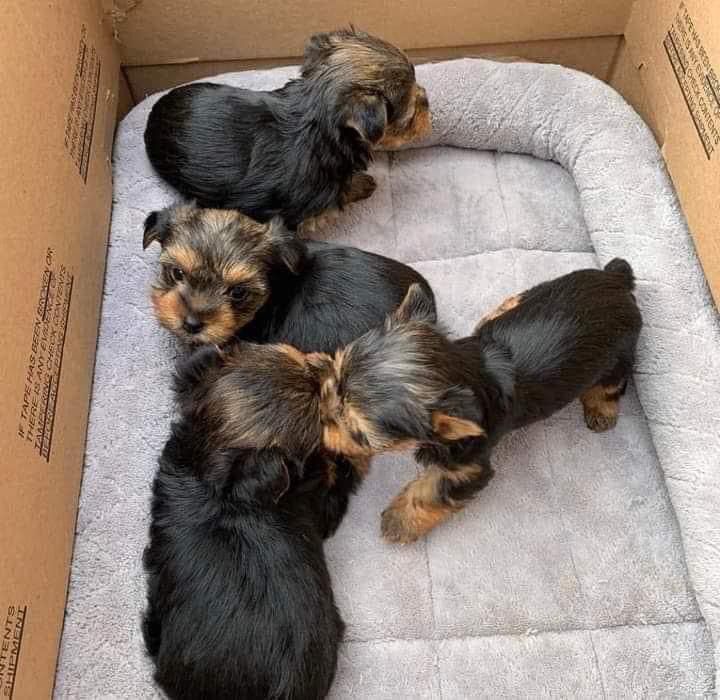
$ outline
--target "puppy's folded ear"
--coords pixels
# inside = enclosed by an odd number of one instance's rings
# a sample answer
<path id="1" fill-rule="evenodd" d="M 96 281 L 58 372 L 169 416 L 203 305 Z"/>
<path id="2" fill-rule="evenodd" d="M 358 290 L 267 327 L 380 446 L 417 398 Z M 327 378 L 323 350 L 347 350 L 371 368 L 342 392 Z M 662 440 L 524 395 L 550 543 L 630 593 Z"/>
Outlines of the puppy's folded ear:
<path id="1" fill-rule="evenodd" d="M 293 274 L 299 274 L 304 262 L 306 253 L 306 247 L 304 242 L 293 232 L 288 229 L 280 217 L 275 217 L 268 223 L 268 236 L 273 252 L 275 258 Z"/>
<path id="2" fill-rule="evenodd" d="M 290 466 L 294 466 L 289 458 L 276 448 L 269 448 L 252 452 L 244 457 L 241 467 L 236 470 L 237 487 L 242 493 L 243 497 L 261 503 L 271 502 L 276 503 L 282 498 L 291 486 Z"/>
<path id="3" fill-rule="evenodd" d="M 331 37 L 330 33 L 319 33 L 310 37 L 307 41 L 304 50 L 304 55 L 302 69 L 302 74 L 304 78 L 320 63 L 326 60 L 333 49 Z"/>
<path id="4" fill-rule="evenodd" d="M 376 144 L 383 137 L 387 124 L 387 109 L 384 99 L 378 95 L 370 93 L 359 93 L 350 95 L 348 110 L 344 125 L 356 131 L 363 140 L 371 144 Z"/>
<path id="5" fill-rule="evenodd" d="M 179 395 L 185 394 L 191 391 L 204 379 L 210 369 L 219 365 L 223 355 L 221 350 L 217 346 L 211 345 L 203 346 L 185 358 L 178 362 L 176 367 L 174 385 L 176 393 Z"/>
<path id="6" fill-rule="evenodd" d="M 455 441 L 473 437 L 486 437 L 486 432 L 482 425 L 483 418 L 482 411 L 472 391 L 466 387 L 456 387 L 447 391 L 445 395 L 438 403 L 432 414 L 432 424 L 435 434 L 442 439 L 448 441 Z"/>
<path id="7" fill-rule="evenodd" d="M 147 217 L 144 223 L 143 246 L 145 250 L 152 242 L 156 241 L 163 245 L 170 230 L 170 220 L 169 209 L 162 209 L 164 210 L 151 212 Z"/>
<path id="8" fill-rule="evenodd" d="M 391 323 L 404 323 L 412 321 L 422 322 L 430 324 L 435 324 L 437 320 L 435 304 L 432 293 L 417 283 L 413 283 L 409 287 L 403 300 L 399 306 L 390 316 Z"/>

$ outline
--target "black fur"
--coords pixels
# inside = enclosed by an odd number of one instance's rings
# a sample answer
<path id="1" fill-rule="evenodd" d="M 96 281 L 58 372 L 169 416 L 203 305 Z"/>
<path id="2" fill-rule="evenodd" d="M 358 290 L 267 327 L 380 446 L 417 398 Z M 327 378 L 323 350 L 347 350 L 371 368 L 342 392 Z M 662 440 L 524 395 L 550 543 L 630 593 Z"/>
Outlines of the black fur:
<path id="1" fill-rule="evenodd" d="M 288 343 L 305 352 L 333 352 L 384 321 L 386 315 L 399 305 L 411 284 L 418 283 L 429 297 L 430 313 L 435 314 L 433 293 L 425 279 L 416 271 L 400 262 L 355 248 L 301 239 L 276 221 L 263 225 L 235 211 L 205 209 L 190 205 L 176 205 L 147 216 L 144 236 L 145 246 L 157 240 L 163 248 L 153 295 L 157 314 L 159 301 L 166 294 L 177 294 L 174 316 L 157 315 L 160 322 L 184 341 L 195 345 L 211 343 L 224 344 L 233 338 L 265 343 L 270 342 Z M 193 270 L 186 270 L 181 280 L 174 279 L 170 272 L 176 263 L 171 256 L 178 250 L 191 251 L 197 263 Z M 236 265 L 253 273 L 235 286 L 242 293 L 237 301 L 228 296 L 229 282 L 222 275 Z M 183 327 L 188 315 L 206 324 L 202 332 L 190 333 Z M 224 306 L 234 323 L 218 326 L 212 321 Z"/>
<path id="2" fill-rule="evenodd" d="M 327 504 L 326 463 L 316 452 L 304 466 L 302 479 L 298 479 L 298 468 L 280 448 L 245 449 L 223 445 L 211 415 L 212 409 L 192 411 L 192 390 L 217 360 L 217 354 L 205 348 L 186 366 L 177 384 L 182 413 L 162 454 L 153 489 L 150 541 L 143 560 L 148 574 L 148 606 L 142 627 L 146 646 L 156 665 L 156 681 L 172 699 L 318 700 L 326 696 L 333 679 L 344 625 L 336 609 L 322 546 L 323 537 L 333 532 L 342 516 L 335 503 Z"/>
<path id="3" fill-rule="evenodd" d="M 313 37 L 308 45 L 302 76 L 277 90 L 267 92 L 242 89 L 211 83 L 196 83 L 174 89 L 157 101 L 150 113 L 145 134 L 146 150 L 157 173 L 186 197 L 196 199 L 201 206 L 238 209 L 261 223 L 279 215 L 292 230 L 305 220 L 370 194 L 371 189 L 361 196 L 350 194 L 353 177 L 366 169 L 371 157 L 371 149 L 395 118 L 404 118 L 414 83 L 414 69 L 402 52 L 380 40 L 360 32 L 344 31 Z"/>
<path id="4" fill-rule="evenodd" d="M 287 343 L 305 352 L 334 352 L 385 320 L 386 315 L 402 301 L 411 284 L 419 284 L 427 296 L 433 318 L 435 313 L 434 295 L 427 281 L 415 270 L 397 261 L 352 247 L 334 245 L 322 242 L 307 241 L 305 263 L 298 275 L 289 274 L 286 269 L 278 268 L 270 283 L 271 293 L 268 301 L 251 322 L 239 332 L 238 337 L 245 340 L 264 343 L 271 342 Z"/>

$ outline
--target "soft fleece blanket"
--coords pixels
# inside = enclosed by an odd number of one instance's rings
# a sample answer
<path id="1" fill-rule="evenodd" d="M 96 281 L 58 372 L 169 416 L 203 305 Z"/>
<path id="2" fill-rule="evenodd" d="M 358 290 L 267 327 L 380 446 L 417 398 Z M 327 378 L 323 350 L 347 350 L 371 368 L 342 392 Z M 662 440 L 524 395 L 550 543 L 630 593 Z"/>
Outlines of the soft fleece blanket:
<path id="1" fill-rule="evenodd" d="M 418 78 L 427 88 L 434 114 L 434 136 L 422 148 L 378 156 L 372 170 L 380 185 L 372 199 L 352 207 L 325 237 L 389 255 L 413 264 L 436 288 L 440 318 L 457 334 L 467 334 L 481 316 L 515 291 L 578 267 L 600 266 L 616 255 L 628 258 L 638 275 L 638 297 L 645 319 L 634 385 L 622 403 L 618 428 L 600 436 L 586 430 L 578 404 L 505 440 L 495 455 L 497 476 L 471 507 L 423 541 L 408 547 L 387 546 L 379 537 L 379 513 L 416 469 L 409 454 L 378 459 L 341 528 L 327 547 L 338 603 L 349 626 L 332 697 L 370 699 L 542 697 L 688 697 L 714 694 L 720 633 L 720 329 L 683 218 L 657 148 L 645 125 L 612 89 L 586 75 L 555 66 L 465 60 L 419 67 Z M 170 373 L 176 346 L 152 319 L 147 294 L 158 250 L 141 251 L 141 228 L 146 213 L 170 203 L 176 195 L 153 174 L 143 149 L 143 126 L 155 96 L 135 107 L 119 127 L 114 156 L 115 189 L 110 246 L 76 546 L 55 695 L 64 698 L 150 698 L 156 695 L 138 627 L 145 597 L 141 557 L 146 538 L 150 485 L 171 418 Z M 220 76 L 219 81 L 254 88 L 275 88 L 297 73 L 293 68 Z"/>

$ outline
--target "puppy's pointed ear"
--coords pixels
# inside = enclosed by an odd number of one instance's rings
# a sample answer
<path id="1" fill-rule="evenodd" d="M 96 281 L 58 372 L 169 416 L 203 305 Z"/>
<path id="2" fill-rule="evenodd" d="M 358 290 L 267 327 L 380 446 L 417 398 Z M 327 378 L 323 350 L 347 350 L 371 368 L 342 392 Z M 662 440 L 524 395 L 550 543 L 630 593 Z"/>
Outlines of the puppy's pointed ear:
<path id="1" fill-rule="evenodd" d="M 443 439 L 449 441 L 455 441 L 471 437 L 481 437 L 486 434 L 482 427 L 473 421 L 444 413 L 435 410 L 432 415 L 432 423 L 434 432 Z"/>
<path id="2" fill-rule="evenodd" d="M 288 229 L 280 217 L 275 217 L 268 223 L 268 236 L 273 253 L 276 260 L 286 267 L 293 274 L 298 274 L 302 268 L 305 259 L 306 251 L 305 243 L 293 232 Z"/>
<path id="3" fill-rule="evenodd" d="M 147 217 L 144 223 L 143 246 L 145 250 L 151 243 L 156 241 L 163 245 L 170 231 L 170 217 L 168 208 L 163 210 L 151 212 Z"/>
<path id="4" fill-rule="evenodd" d="M 317 33 L 309 38 L 305 44 L 302 68 L 302 73 L 304 77 L 315 68 L 317 64 L 327 59 L 333 49 L 333 45 L 330 33 Z"/>
<path id="5" fill-rule="evenodd" d="M 436 324 L 437 318 L 435 303 L 432 292 L 422 286 L 418 283 L 413 283 L 409 287 L 403 300 L 399 306 L 391 315 L 390 319 L 392 323 L 403 323 L 413 321 Z"/>
<path id="6" fill-rule="evenodd" d="M 455 387 L 447 391 L 436 407 L 432 414 L 432 426 L 436 435 L 442 439 L 449 441 L 454 441 L 472 437 L 486 437 L 486 432 L 482 425 L 483 415 L 477 399 L 472 391 L 466 387 Z"/>
<path id="7" fill-rule="evenodd" d="M 351 95 L 345 125 L 358 133 L 363 140 L 371 144 L 375 144 L 380 141 L 384 134 L 387 124 L 387 111 L 385 102 L 383 98 L 375 94 L 360 93 Z"/>

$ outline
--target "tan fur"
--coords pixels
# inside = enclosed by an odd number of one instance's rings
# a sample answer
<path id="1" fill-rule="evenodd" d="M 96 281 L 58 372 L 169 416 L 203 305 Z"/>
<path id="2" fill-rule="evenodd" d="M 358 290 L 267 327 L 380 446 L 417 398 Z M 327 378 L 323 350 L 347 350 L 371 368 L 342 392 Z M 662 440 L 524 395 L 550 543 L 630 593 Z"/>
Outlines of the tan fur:
<path id="1" fill-rule="evenodd" d="M 436 411 L 432 415 L 432 426 L 436 434 L 445 439 L 453 441 L 471 437 L 478 437 L 486 435 L 485 430 L 475 422 Z"/>
<path id="2" fill-rule="evenodd" d="M 483 468 L 476 465 L 467 465 L 450 471 L 431 464 L 422 475 L 408 484 L 382 514 L 382 533 L 387 540 L 403 544 L 412 542 L 423 536 L 454 513 L 462 509 L 463 504 L 450 500 L 443 501 L 441 497 L 443 481 L 462 483 L 475 480 L 483 474 Z"/>
<path id="3" fill-rule="evenodd" d="M 164 249 L 165 256 L 161 256 L 167 258 L 180 268 L 185 274 L 190 275 L 202 266 L 202 260 L 198 253 L 190 247 L 182 245 L 171 245 Z"/>
<path id="4" fill-rule="evenodd" d="M 348 204 L 368 198 L 373 194 L 376 188 L 376 184 L 374 178 L 366 173 L 356 173 L 352 179 L 348 191 L 344 193 L 342 198 L 344 204 Z"/>
<path id="5" fill-rule="evenodd" d="M 484 323 L 497 318 L 520 305 L 522 301 L 522 295 L 514 295 L 504 300 L 496 309 L 482 317 L 475 327 L 476 332 Z"/>
<path id="6" fill-rule="evenodd" d="M 580 398 L 584 411 L 586 423 L 590 429 L 596 432 L 602 432 L 612 428 L 616 424 L 619 411 L 619 400 L 617 395 L 621 387 L 617 385 L 607 386 L 596 385 L 583 393 Z"/>
<path id="7" fill-rule="evenodd" d="M 303 367 L 307 366 L 307 355 L 303 353 L 293 346 L 285 344 L 278 344 L 275 346 L 277 350 L 287 356 L 292 361 Z"/>
<path id="8" fill-rule="evenodd" d="M 236 262 L 229 265 L 222 270 L 223 279 L 226 285 L 230 287 L 244 283 L 252 280 L 257 276 L 258 272 L 257 268 L 247 262 Z"/>
<path id="9" fill-rule="evenodd" d="M 172 289 L 168 291 L 157 289 L 152 289 L 151 294 L 151 299 L 156 317 L 161 324 L 169 330 L 174 331 L 178 330 L 182 325 L 186 310 L 185 305 L 176 289 Z"/>
<path id="10" fill-rule="evenodd" d="M 413 87 L 413 94 L 410 100 L 406 116 L 395 125 L 390 125 L 376 147 L 386 150 L 394 150 L 408 143 L 425 138 L 430 135 L 432 128 L 432 120 L 430 111 L 427 106 L 418 104 L 425 98 L 425 90 L 416 83 Z"/>
<path id="11" fill-rule="evenodd" d="M 204 318 L 206 326 L 201 335 L 203 342 L 207 342 L 221 344 L 230 339 L 234 334 L 238 327 L 236 316 L 230 304 L 223 304 L 208 316 Z"/>

